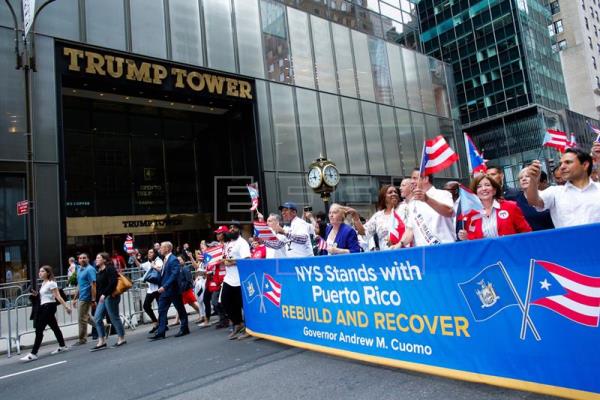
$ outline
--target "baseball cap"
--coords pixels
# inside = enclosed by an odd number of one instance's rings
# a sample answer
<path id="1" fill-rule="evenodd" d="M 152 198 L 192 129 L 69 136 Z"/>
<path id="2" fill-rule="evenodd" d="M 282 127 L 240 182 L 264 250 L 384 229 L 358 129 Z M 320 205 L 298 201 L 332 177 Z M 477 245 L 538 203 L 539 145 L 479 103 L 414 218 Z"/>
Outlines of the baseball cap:
<path id="1" fill-rule="evenodd" d="M 216 230 L 213 232 L 217 234 L 221 233 L 224 233 L 229 231 L 228 227 L 224 225 L 220 225 L 217 230 Z"/>
<path id="2" fill-rule="evenodd" d="M 297 211 L 297 207 L 295 203 L 291 202 L 284 202 L 279 208 L 280 212 L 283 208 L 292 209 L 296 211 Z"/>

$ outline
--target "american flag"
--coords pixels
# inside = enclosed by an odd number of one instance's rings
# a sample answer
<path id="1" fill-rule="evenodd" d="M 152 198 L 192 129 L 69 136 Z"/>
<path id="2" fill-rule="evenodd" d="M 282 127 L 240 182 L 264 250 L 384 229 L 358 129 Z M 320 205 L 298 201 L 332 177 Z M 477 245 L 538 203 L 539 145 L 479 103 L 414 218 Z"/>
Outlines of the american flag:
<path id="1" fill-rule="evenodd" d="M 566 149 L 570 141 L 566 133 L 558 130 L 548 129 L 545 134 L 542 145 L 545 146 L 554 148 L 559 151 L 563 153 Z"/>
<path id="2" fill-rule="evenodd" d="M 255 231 L 255 236 L 264 240 L 276 240 L 277 238 L 272 230 L 268 225 L 266 222 L 256 221 L 253 223 Z"/>
<path id="3" fill-rule="evenodd" d="M 600 277 L 593 277 L 581 274 L 558 264 L 546 261 L 536 260 L 533 278 L 530 304 L 547 308 L 575 322 L 588 326 L 598 327 L 600 318 Z"/>
<path id="4" fill-rule="evenodd" d="M 443 136 L 439 135 L 434 139 L 426 140 L 423 147 L 420 171 L 421 176 L 431 175 L 447 168 L 458 160 L 458 156 L 445 140 Z"/>
<path id="5" fill-rule="evenodd" d="M 209 248 L 205 251 L 204 258 L 205 263 L 209 266 L 211 266 L 219 263 L 223 258 L 224 251 L 223 250 L 223 246 L 221 245 L 217 245 L 219 246 L 214 246 Z"/>
<path id="6" fill-rule="evenodd" d="M 280 306 L 281 296 L 281 290 L 282 286 L 272 277 L 268 274 L 264 273 L 263 276 L 263 283 L 262 292 L 264 297 L 278 307 Z"/>
<path id="7" fill-rule="evenodd" d="M 405 226 L 398 213 L 394 210 L 391 215 L 392 221 L 391 228 L 389 234 L 389 240 L 390 244 L 394 245 L 399 243 L 405 231 Z"/>

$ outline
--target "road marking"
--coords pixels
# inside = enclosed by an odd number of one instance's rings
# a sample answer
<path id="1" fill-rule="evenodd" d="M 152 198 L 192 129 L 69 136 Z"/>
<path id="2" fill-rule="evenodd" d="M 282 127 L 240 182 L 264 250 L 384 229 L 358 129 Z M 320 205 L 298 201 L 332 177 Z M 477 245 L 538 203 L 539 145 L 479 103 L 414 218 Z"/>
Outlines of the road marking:
<path id="1" fill-rule="evenodd" d="M 58 362 L 46 365 L 23 371 L 3 376 L 0 377 L 0 380 L 4 379 L 23 374 L 27 373 L 46 368 L 62 364 L 68 362 L 66 361 L 62 361 Z"/>

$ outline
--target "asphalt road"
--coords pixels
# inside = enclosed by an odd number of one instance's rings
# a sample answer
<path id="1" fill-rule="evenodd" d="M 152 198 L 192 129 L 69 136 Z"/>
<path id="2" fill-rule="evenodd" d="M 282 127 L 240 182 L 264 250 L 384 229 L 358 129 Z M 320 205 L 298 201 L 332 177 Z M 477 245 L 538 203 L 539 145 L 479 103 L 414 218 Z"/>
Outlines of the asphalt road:
<path id="1" fill-rule="evenodd" d="M 57 345 L 42 346 L 37 361 L 26 363 L 19 361 L 20 356 L 0 358 L 0 400 L 41 399 L 115 399 L 241 399 L 245 400 L 330 399 L 469 399 L 520 399 L 541 400 L 549 397 L 478 384 L 457 381 L 367 364 L 294 348 L 267 341 L 252 338 L 239 341 L 228 341 L 226 331 L 212 328 L 201 329 L 191 324 L 192 332 L 188 336 L 151 342 L 146 339 L 147 326 L 141 326 L 135 331 L 127 331 L 128 344 L 119 348 L 111 348 L 93 353 L 89 351 L 93 344 L 73 348 L 68 352 L 53 356 L 49 354 Z M 114 335 L 108 344 L 116 342 Z"/>

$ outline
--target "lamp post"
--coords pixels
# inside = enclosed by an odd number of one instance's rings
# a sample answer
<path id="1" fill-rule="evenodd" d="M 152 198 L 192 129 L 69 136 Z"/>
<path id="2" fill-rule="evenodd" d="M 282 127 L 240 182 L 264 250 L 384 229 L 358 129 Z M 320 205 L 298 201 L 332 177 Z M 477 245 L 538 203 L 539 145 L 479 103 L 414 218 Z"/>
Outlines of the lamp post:
<path id="1" fill-rule="evenodd" d="M 307 177 L 307 181 L 309 186 L 315 193 L 319 193 L 322 200 L 323 200 L 326 214 L 328 214 L 329 210 L 331 195 L 335 190 L 340 180 L 340 175 L 335 163 L 320 155 L 320 157 L 315 160 L 309 165 Z"/>
<path id="2" fill-rule="evenodd" d="M 34 157 L 33 140 L 32 90 L 31 79 L 31 72 L 36 71 L 35 56 L 35 35 L 31 32 L 31 49 L 29 48 L 27 39 L 29 32 L 22 32 L 23 52 L 20 49 L 18 20 L 14 9 L 9 0 L 4 0 L 12 15 L 15 34 L 15 43 L 16 69 L 22 69 L 24 73 L 26 117 L 26 195 L 28 203 L 28 213 L 26 214 L 27 234 L 28 273 L 30 280 L 31 287 L 36 290 L 37 284 L 37 278 L 36 274 L 37 266 L 36 254 L 37 242 L 35 232 L 35 220 L 36 200 L 33 164 Z M 33 14 L 30 30 L 32 32 L 38 15 L 44 8 L 56 0 L 46 0 Z"/>

